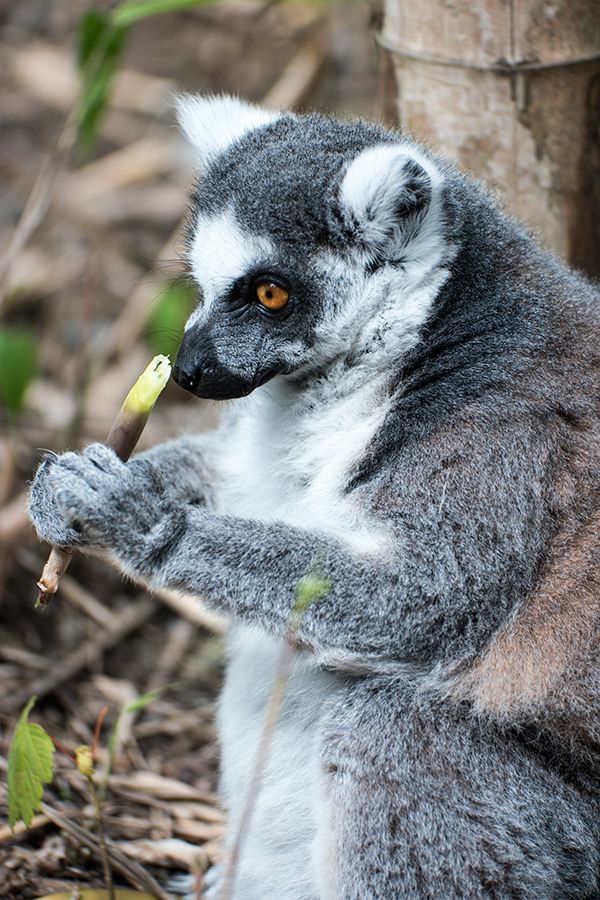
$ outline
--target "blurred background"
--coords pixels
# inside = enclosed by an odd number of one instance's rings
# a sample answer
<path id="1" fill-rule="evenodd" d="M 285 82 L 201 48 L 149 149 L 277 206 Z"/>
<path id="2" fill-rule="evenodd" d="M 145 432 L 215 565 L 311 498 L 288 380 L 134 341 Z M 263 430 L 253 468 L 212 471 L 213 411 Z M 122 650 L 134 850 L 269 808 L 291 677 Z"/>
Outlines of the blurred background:
<path id="1" fill-rule="evenodd" d="M 114 874 L 116 883 L 161 891 L 175 875 L 201 870 L 216 859 L 225 818 L 216 805 L 217 749 L 212 721 L 221 668 L 223 623 L 205 612 L 198 603 L 167 595 L 151 597 L 100 562 L 75 557 L 52 604 L 36 610 L 37 584 L 49 549 L 37 543 L 24 514 L 24 492 L 44 448 L 59 452 L 105 438 L 129 388 L 155 353 L 174 353 L 194 295 L 181 258 L 186 195 L 193 183 L 193 154 L 175 128 L 172 97 L 182 91 L 233 92 L 272 106 L 381 118 L 379 61 L 371 24 L 374 11 L 365 3 L 266 3 L 259 0 L 196 4 L 177 12 L 141 17 L 123 27 L 113 17 L 120 4 L 69 0 L 3 0 L 0 9 L 0 897 L 26 899 L 77 886 L 103 886 L 101 856 L 84 842 L 97 833 L 87 782 L 64 752 L 56 751 L 54 781 L 44 789 L 45 806 L 26 832 L 20 822 L 14 835 L 9 829 L 6 790 L 9 746 L 19 714 L 33 694 L 38 698 L 31 716 L 71 754 L 81 744 L 92 745 L 98 716 L 108 707 L 98 738 L 96 770 L 106 772 L 111 740 L 116 743 L 103 815 L 107 833 L 126 855 Z M 187 430 L 214 427 L 216 405 L 200 403 L 171 383 L 155 408 L 139 446 L 145 447 Z M 142 881 L 136 864 L 159 883 Z"/>
<path id="2" fill-rule="evenodd" d="M 596 277 L 600 272 L 600 10 L 597 0 L 477 0 L 392 0 L 329 2 L 134 0 L 122 3 L 80 0 L 0 0 L 0 897 L 24 900 L 66 888 L 103 885 L 103 871 L 88 784 L 64 752 L 56 752 L 54 777 L 29 830 L 9 828 L 6 789 L 9 747 L 18 716 L 32 695 L 38 698 L 31 717 L 69 752 L 97 740 L 96 766 L 107 787 L 102 814 L 107 835 L 116 843 L 112 863 L 117 883 L 142 887 L 163 898 L 177 875 L 201 871 L 218 859 L 225 818 L 216 801 L 218 753 L 212 721 L 221 670 L 223 622 L 194 601 L 165 593 L 155 597 L 124 581 L 105 564 L 76 557 L 50 606 L 34 610 L 38 580 L 49 548 L 39 546 L 24 513 L 27 484 L 45 448 L 57 452 L 105 438 L 127 391 L 155 353 L 174 353 L 195 294 L 181 257 L 186 195 L 193 183 L 193 155 L 176 130 L 171 102 L 179 91 L 232 92 L 270 107 L 362 117 L 408 130 L 488 184 L 508 210 L 535 230 L 549 249 Z M 161 396 L 140 443 L 142 448 L 189 430 L 211 429 L 218 414 L 216 405 L 192 400 L 172 383 Z"/>

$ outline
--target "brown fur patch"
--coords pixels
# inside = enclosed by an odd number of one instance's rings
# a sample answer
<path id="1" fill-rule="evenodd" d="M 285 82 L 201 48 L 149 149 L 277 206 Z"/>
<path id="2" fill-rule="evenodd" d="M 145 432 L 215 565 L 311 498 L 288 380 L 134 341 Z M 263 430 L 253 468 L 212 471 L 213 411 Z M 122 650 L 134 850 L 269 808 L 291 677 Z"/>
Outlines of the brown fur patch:
<path id="1" fill-rule="evenodd" d="M 459 699 L 471 699 L 476 710 L 500 719 L 514 721 L 524 718 L 552 718 L 580 706 L 582 698 L 598 697 L 598 648 L 600 629 L 600 511 L 592 517 L 585 529 L 552 559 L 536 588 L 475 661 L 452 678 L 450 694 Z M 587 709 L 590 727 L 594 718 L 600 723 L 600 709 Z"/>

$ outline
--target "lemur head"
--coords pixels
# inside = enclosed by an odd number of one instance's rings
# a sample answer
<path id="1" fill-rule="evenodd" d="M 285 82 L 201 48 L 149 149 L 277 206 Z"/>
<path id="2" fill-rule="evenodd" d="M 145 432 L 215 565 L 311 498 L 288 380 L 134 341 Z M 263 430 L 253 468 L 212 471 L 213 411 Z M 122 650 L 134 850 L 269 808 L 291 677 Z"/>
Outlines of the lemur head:
<path id="1" fill-rule="evenodd" d="M 412 144 L 365 122 L 346 123 L 315 115 L 304 117 L 273 113 L 231 98 L 184 97 L 178 102 L 181 126 L 198 152 L 200 175 L 192 199 L 188 252 L 192 273 L 200 288 L 200 303 L 188 321 L 174 368 L 175 381 L 199 397 L 229 400 L 246 395 L 275 376 L 303 377 L 310 371 L 320 371 L 342 356 L 357 360 L 367 357 L 375 345 L 394 344 L 394 356 L 414 342 L 440 281 L 431 273 L 440 272 L 449 252 L 442 236 L 441 175 L 434 161 Z"/>

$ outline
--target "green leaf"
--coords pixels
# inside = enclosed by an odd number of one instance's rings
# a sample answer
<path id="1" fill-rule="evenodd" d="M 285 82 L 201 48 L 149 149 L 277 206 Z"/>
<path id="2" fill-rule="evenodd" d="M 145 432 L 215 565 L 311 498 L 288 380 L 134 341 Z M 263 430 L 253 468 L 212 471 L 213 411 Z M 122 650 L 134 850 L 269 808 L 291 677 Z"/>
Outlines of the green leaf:
<path id="1" fill-rule="evenodd" d="M 140 20 L 154 15 L 178 12 L 196 6 L 206 5 L 214 0 L 131 0 L 115 8 L 112 13 L 112 19 L 115 25 L 128 26 Z"/>
<path id="2" fill-rule="evenodd" d="M 166 286 L 162 295 L 157 299 L 147 320 L 144 333 L 146 342 L 152 353 L 164 354 L 174 360 L 183 334 L 185 324 L 197 298 L 197 289 L 183 280 L 179 279 Z"/>
<path id="3" fill-rule="evenodd" d="M 54 746 L 50 738 L 41 726 L 27 723 L 28 715 L 37 697 L 32 697 L 23 711 L 14 733 L 10 749 L 8 763 L 8 783 L 9 821 L 12 830 L 19 818 L 29 827 L 35 811 L 40 809 L 43 793 L 43 784 L 52 781 Z"/>
<path id="4" fill-rule="evenodd" d="M 109 25 L 108 18 L 108 14 L 96 9 L 91 9 L 80 17 L 76 38 L 77 60 L 77 65 L 80 70 L 86 65 L 92 54 L 102 41 L 105 31 Z"/>
<path id="5" fill-rule="evenodd" d="M 1 327 L 0 332 L 0 403 L 13 412 L 19 410 L 24 392 L 37 370 L 36 340 L 33 331 L 25 328 L 17 328 Z"/>
<path id="6" fill-rule="evenodd" d="M 77 38 L 77 51 L 78 65 L 81 82 L 80 94 L 75 116 L 78 135 L 78 146 L 81 157 L 89 157 L 94 149 L 100 121 L 106 110 L 109 102 L 113 81 L 120 64 L 128 32 L 127 26 L 115 24 L 111 16 L 92 9 L 80 19 Z"/>
<path id="7" fill-rule="evenodd" d="M 123 712 L 127 713 L 141 710 L 168 691 L 176 690 L 180 685 L 177 683 L 171 683 L 140 696 L 123 708 Z"/>
<path id="8" fill-rule="evenodd" d="M 125 45 L 131 26 L 142 19 L 160 14 L 179 11 L 209 3 L 213 0 L 128 0 L 109 12 L 92 9 L 83 14 L 79 21 L 76 39 L 77 61 L 81 84 L 79 99 L 75 115 L 78 151 L 81 158 L 86 159 L 92 155 L 95 147 L 100 122 L 108 107 L 115 75 L 121 63 Z"/>

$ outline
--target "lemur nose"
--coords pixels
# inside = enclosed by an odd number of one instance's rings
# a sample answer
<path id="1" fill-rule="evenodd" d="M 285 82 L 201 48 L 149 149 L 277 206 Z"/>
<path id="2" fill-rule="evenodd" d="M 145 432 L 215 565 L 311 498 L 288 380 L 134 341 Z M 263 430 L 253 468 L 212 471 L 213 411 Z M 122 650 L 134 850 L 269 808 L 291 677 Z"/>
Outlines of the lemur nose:
<path id="1" fill-rule="evenodd" d="M 193 393 L 195 393 L 199 386 L 201 377 L 200 372 L 196 371 L 190 374 L 186 372 L 179 366 L 175 363 L 172 370 L 172 377 L 174 381 L 184 389 Z"/>

